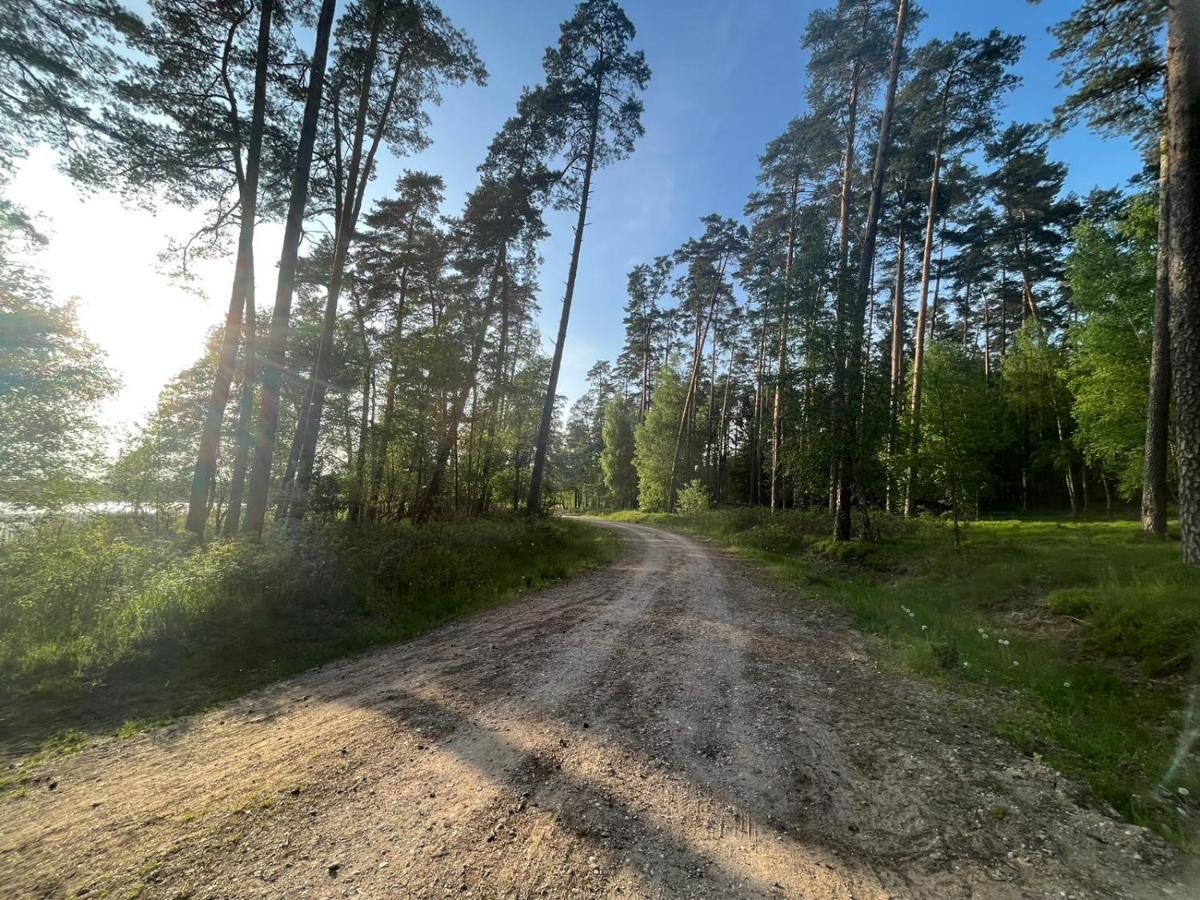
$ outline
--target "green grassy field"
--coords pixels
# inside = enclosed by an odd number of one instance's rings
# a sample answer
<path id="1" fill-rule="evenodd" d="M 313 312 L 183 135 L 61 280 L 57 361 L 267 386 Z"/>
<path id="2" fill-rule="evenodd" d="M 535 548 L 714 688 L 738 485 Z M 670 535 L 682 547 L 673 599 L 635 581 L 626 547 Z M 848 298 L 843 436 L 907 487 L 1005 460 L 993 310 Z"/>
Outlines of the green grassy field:
<path id="1" fill-rule="evenodd" d="M 551 582 L 612 558 L 620 542 L 609 532 L 577 522 L 551 520 L 530 524 L 516 517 L 497 517 L 413 528 L 406 523 L 359 528 L 308 526 L 269 530 L 262 540 L 240 539 L 191 548 L 183 538 L 129 517 L 98 517 L 82 522 L 48 522 L 0 549 L 0 753 L 28 752 L 48 737 L 60 749 L 78 743 L 82 733 L 136 729 L 139 723 L 188 713 L 337 657 L 416 634 L 455 618 L 510 600 L 521 591 Z"/>
<path id="2" fill-rule="evenodd" d="M 883 661 L 961 690 L 996 728 L 1024 749 L 1087 781 L 1100 799 L 1131 820 L 1154 828 L 1181 844 L 1191 843 L 1200 780 L 1192 745 L 1200 728 L 1191 697 L 1200 629 L 1200 574 L 1181 565 L 1178 544 L 1146 538 L 1135 521 L 1010 519 L 969 523 L 956 549 L 951 528 L 941 521 L 878 519 L 879 541 L 839 545 L 827 540 L 830 519 L 823 513 L 788 512 L 777 514 L 749 508 L 714 510 L 681 517 L 620 513 L 616 518 L 657 523 L 700 535 L 765 564 L 800 596 L 846 609 L 856 627 L 880 638 L 874 643 Z"/>

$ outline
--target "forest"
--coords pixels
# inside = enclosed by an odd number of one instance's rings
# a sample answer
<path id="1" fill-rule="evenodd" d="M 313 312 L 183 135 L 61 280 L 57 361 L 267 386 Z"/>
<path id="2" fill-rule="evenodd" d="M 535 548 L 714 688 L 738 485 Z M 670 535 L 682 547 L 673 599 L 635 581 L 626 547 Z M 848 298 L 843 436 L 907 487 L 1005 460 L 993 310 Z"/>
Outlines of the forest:
<path id="1" fill-rule="evenodd" d="M 205 252 L 234 254 L 228 314 L 200 359 L 179 373 L 100 479 L 112 497 L 167 515 L 187 503 L 186 528 L 200 537 L 262 531 L 267 520 L 413 521 L 555 507 L 672 509 L 693 482 L 715 501 L 831 510 L 833 538 L 870 537 L 872 510 L 974 517 L 992 511 L 1117 509 L 1140 502 L 1145 530 L 1165 536 L 1169 508 L 1179 507 L 1185 560 L 1198 554 L 1189 502 L 1187 387 L 1190 311 L 1182 298 L 1172 328 L 1169 199 L 1164 3 L 1085 4 L 1057 27 L 1057 58 L 1070 93 L 1049 122 L 1000 121 L 1024 38 L 999 32 L 922 40 L 923 12 L 887 2 L 844 3 L 812 13 L 801 38 L 808 57 L 802 111 L 761 151 L 758 181 L 742 209 L 713 212 L 680 248 L 652 247 L 628 275 L 624 347 L 590 371 L 588 393 L 563 410 L 557 388 L 595 175 L 635 152 L 649 71 L 625 13 L 613 5 L 583 5 L 545 57 L 543 82 L 525 90 L 479 166 L 479 183 L 453 216 L 439 175 L 407 169 L 388 193 L 364 203 L 382 151 L 401 158 L 424 145 L 429 117 L 444 89 L 487 78 L 470 38 L 430 4 L 351 4 L 335 19 L 332 7 L 161 3 L 146 22 L 107 2 L 25 17 L 12 13 L 10 67 L 24 77 L 6 112 L 10 169 L 30 141 L 53 143 L 82 187 L 116 183 L 130 196 L 156 196 L 205 209 L 203 230 L 177 239 L 178 266 Z M 59 504 L 98 479 L 85 436 L 91 404 L 114 388 L 98 355 L 18 251 L 37 225 L 8 207 L 5 256 L 12 314 L 38 318 L 44 344 L 16 344 L 10 367 L 45 364 L 46 381 L 29 385 L 29 403 L 7 402 L 6 501 Z M 1146 168 L 1133 182 L 1079 196 L 1064 191 L 1068 168 L 1047 153 L 1053 131 L 1077 120 L 1138 142 Z M 537 330 L 539 248 L 548 207 L 578 211 L 558 333 L 548 354 Z M 287 223 L 280 259 L 258 247 L 259 264 L 279 269 L 273 304 L 254 299 L 255 226 L 266 217 Z M 296 36 L 316 28 L 311 58 Z"/>
<path id="2" fill-rule="evenodd" d="M 996 29 L 946 34 L 933 12 L 907 0 L 822 0 L 787 22 L 804 62 L 797 86 L 745 101 L 771 104 L 783 128 L 764 146 L 742 148 L 758 165 L 741 208 L 714 208 L 679 246 L 639 246 L 603 316 L 622 325 L 620 347 L 590 365 L 582 393 L 563 394 L 582 261 L 598 242 L 590 216 L 612 170 L 638 167 L 654 63 L 640 47 L 635 2 L 564 2 L 557 38 L 488 145 L 466 149 L 479 163 L 466 196 L 452 196 L 444 174 L 405 165 L 426 149 L 444 97 L 489 80 L 471 25 L 424 0 L 31 0 L 0 7 L 0 190 L 33 153 L 49 149 L 81 197 L 113 191 L 131 208 L 183 207 L 200 227 L 163 237 L 163 270 L 185 285 L 197 263 L 225 265 L 224 315 L 133 428 L 121 434 L 98 411 L 121 387 L 108 358 L 39 262 L 47 223 L 0 192 L 0 675 L 0 751 L 22 761 L 0 776 L 0 804 L 28 795 L 36 766 L 101 734 L 133 734 L 376 645 L 396 643 L 550 585 L 598 577 L 646 526 L 691 535 L 764 566 L 778 583 L 842 614 L 905 676 L 1008 699 L 993 728 L 1022 752 L 1077 776 L 1112 813 L 1194 850 L 1188 785 L 1200 792 L 1193 679 L 1200 620 L 1200 15 L 1173 0 L 1083 0 L 1063 5 L 1050 60 L 1064 97 L 1042 120 L 1012 120 L 1008 105 L 1028 36 Z M 1076 127 L 1136 147 L 1142 168 L 1079 194 L 1054 142 Z M 545 279 L 546 247 L 570 247 L 563 286 Z M 149 342 L 171 322 L 129 322 Z"/>
<path id="3" fill-rule="evenodd" d="M 974 517 L 994 511 L 1115 511 L 1139 503 L 1145 530 L 1165 537 L 1169 508 L 1179 507 L 1184 559 L 1198 558 L 1189 497 L 1187 387 L 1190 311 L 1181 299 L 1172 329 L 1170 238 L 1164 3 L 1085 4 L 1057 27 L 1057 59 L 1070 93 L 1049 122 L 1000 121 L 1024 38 L 998 32 L 922 40 L 923 12 L 889 3 L 843 3 L 813 13 L 803 31 L 807 91 L 784 131 L 761 150 L 759 178 L 743 209 L 713 212 L 679 248 L 651 247 L 628 275 L 624 347 L 589 372 L 589 391 L 564 410 L 557 388 L 595 175 L 635 152 L 649 67 L 632 45 L 634 26 L 618 7 L 582 7 L 545 57 L 545 81 L 525 90 L 479 166 L 479 183 L 453 216 L 439 175 L 407 169 L 387 193 L 364 202 L 382 151 L 401 158 L 426 144 L 427 123 L 443 89 L 487 77 L 469 37 L 432 5 L 350 5 L 337 19 L 325 6 L 159 3 L 146 22 L 108 2 L 11 17 L 10 65 L 23 89 L 6 101 L 9 169 L 33 141 L 55 145 L 82 188 L 117 184 L 130 198 L 155 196 L 205 210 L 204 228 L 173 240 L 181 270 L 191 255 L 233 254 L 233 278 L 225 321 L 110 463 L 88 457 L 89 410 L 114 387 L 98 354 L 20 251 L 40 235 L 20 208 L 6 207 L 7 304 L 45 337 L 41 345 L 10 340 L 13 370 L 33 364 L 46 374 L 6 406 L 5 501 L 63 504 L 101 483 L 107 496 L 168 517 L 186 502 L 186 528 L 200 537 L 261 531 L 268 520 L 414 521 L 556 507 L 671 510 L 694 481 L 715 502 L 830 509 L 834 540 L 872 536 L 872 511 Z M 1144 150 L 1145 170 L 1131 182 L 1077 196 L 1064 190 L 1068 169 L 1047 152 L 1054 130 L 1082 121 L 1104 134 L 1125 134 Z M 545 345 L 537 330 L 539 251 L 550 207 L 578 212 L 558 334 Z M 259 265 L 279 270 L 272 304 L 253 298 L 256 223 L 286 222 L 281 257 L 259 246 Z M 312 55 L 296 39 L 315 27 Z"/>

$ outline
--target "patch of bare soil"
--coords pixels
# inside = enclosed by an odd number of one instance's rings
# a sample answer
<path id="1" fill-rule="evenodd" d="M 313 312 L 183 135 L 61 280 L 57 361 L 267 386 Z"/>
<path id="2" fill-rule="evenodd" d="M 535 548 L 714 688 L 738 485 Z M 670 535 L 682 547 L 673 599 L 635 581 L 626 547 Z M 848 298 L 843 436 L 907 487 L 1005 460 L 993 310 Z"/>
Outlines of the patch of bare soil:
<path id="1" fill-rule="evenodd" d="M 0 806 L 0 893 L 6 896 L 289 897 L 608 897 L 987 898 L 1200 896 L 1179 854 L 1154 835 L 1090 809 L 1074 785 L 955 715 L 953 701 L 933 688 L 880 674 L 863 650 L 862 639 L 831 613 L 777 595 L 736 564 L 694 539 L 635 525 L 615 525 L 627 538 L 623 560 L 529 599 L 273 686 L 212 713 L 46 763 L 36 792 Z"/>

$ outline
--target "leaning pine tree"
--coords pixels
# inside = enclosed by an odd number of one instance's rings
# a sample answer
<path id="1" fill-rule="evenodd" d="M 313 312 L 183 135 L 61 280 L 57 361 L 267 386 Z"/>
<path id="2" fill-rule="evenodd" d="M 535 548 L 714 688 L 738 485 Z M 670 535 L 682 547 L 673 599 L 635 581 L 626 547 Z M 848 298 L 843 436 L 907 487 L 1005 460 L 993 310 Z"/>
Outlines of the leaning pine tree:
<path id="1" fill-rule="evenodd" d="M 642 52 L 628 49 L 637 31 L 620 6 L 612 0 L 586 0 L 578 5 L 573 16 L 562 25 L 558 45 L 547 50 L 545 57 L 546 87 L 557 107 L 563 141 L 562 151 L 568 163 L 560 188 L 565 205 L 577 205 L 578 215 L 559 327 L 535 448 L 528 501 L 530 515 L 539 511 L 548 444 L 553 420 L 558 381 L 577 276 L 594 169 L 612 160 L 623 158 L 632 152 L 635 140 L 643 133 L 641 122 L 642 103 L 638 95 L 648 84 L 650 73 Z"/>

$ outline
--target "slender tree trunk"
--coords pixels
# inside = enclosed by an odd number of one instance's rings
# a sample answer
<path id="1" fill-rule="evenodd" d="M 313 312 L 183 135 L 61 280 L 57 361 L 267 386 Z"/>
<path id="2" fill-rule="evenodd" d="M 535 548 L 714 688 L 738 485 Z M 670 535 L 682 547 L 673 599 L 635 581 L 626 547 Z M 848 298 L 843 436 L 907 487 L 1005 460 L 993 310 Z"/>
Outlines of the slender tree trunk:
<path id="1" fill-rule="evenodd" d="M 907 16 L 908 0 L 899 0 L 897 7 L 897 20 L 889 69 L 888 87 L 881 118 L 867 219 L 858 264 L 857 279 L 850 311 L 851 327 L 849 338 L 846 395 L 843 400 L 842 434 L 842 448 L 845 455 L 839 469 L 835 505 L 834 540 L 847 540 L 850 536 L 852 494 L 861 489 L 859 467 L 859 438 L 860 424 L 853 412 L 853 400 L 861 391 L 864 319 L 869 296 L 882 201 L 883 184 L 886 173 L 890 146 L 890 131 L 894 110 Z"/>
<path id="2" fill-rule="evenodd" d="M 689 411 L 697 391 L 702 359 L 700 349 L 705 341 L 714 316 L 717 301 L 723 281 L 728 259 L 722 258 L 712 294 L 708 306 L 708 313 L 704 320 L 693 355 L 692 364 L 679 427 L 676 438 L 669 480 L 667 500 L 667 512 L 673 511 L 677 482 L 679 458 L 685 435 L 689 434 Z"/>
<path id="3" fill-rule="evenodd" d="M 927 338 L 927 343 L 937 341 L 937 318 L 939 309 L 940 289 L 943 267 L 945 243 L 945 230 L 943 226 L 939 238 L 939 246 L 938 257 L 934 279 L 934 288 L 929 320 L 929 326 Z"/>
<path id="4" fill-rule="evenodd" d="M 849 532 L 849 509 L 839 514 L 837 499 L 840 485 L 843 479 L 842 470 L 847 463 L 847 434 L 850 414 L 846 382 L 849 346 L 847 322 L 852 301 L 848 302 L 848 274 L 851 194 L 855 145 L 861 62 L 857 57 L 853 64 L 850 89 L 847 104 L 847 138 L 843 159 L 841 186 L 839 196 L 838 257 L 834 304 L 835 312 L 834 364 L 832 381 L 831 424 L 832 450 L 829 489 L 829 508 L 835 518 L 834 533 Z"/>
<path id="5" fill-rule="evenodd" d="M 379 512 L 380 496 L 387 456 L 390 448 L 391 432 L 393 428 L 398 377 L 396 356 L 394 351 L 390 362 L 384 402 L 384 410 L 378 430 L 374 449 L 367 506 L 367 517 L 369 521 L 377 520 Z"/>
<path id="6" fill-rule="evenodd" d="M 990 383 L 991 379 L 991 346 L 990 323 L 990 307 L 985 296 L 983 304 L 983 317 L 982 326 L 984 342 L 984 357 L 983 361 L 984 365 L 984 369 L 985 381 Z"/>
<path id="7" fill-rule="evenodd" d="M 716 488 L 714 495 L 719 501 L 724 501 L 726 492 L 724 485 L 726 460 L 728 445 L 728 415 L 731 386 L 733 379 L 733 366 L 734 352 L 731 347 L 725 382 L 723 387 L 719 429 L 718 434 Z"/>
<path id="8" fill-rule="evenodd" d="M 351 522 L 358 522 L 362 519 L 366 506 L 367 478 L 367 454 L 372 418 L 371 408 L 374 377 L 374 369 L 365 324 L 364 310 L 356 302 L 356 311 L 359 322 L 360 339 L 364 356 L 363 382 L 357 452 L 355 456 L 355 472 L 348 517 Z"/>
<path id="9" fill-rule="evenodd" d="M 910 407 L 911 413 L 911 433 L 909 437 L 909 464 L 907 473 L 904 508 L 904 516 L 912 516 L 915 511 L 917 471 L 916 457 L 920 443 L 921 411 L 921 387 L 923 367 L 934 232 L 937 215 L 937 194 L 939 183 L 941 160 L 941 138 L 939 134 L 934 156 L 931 178 L 927 220 L 923 250 L 920 298 L 915 333 L 915 344 Z"/>
<path id="10" fill-rule="evenodd" d="M 242 381 L 239 402 L 239 409 L 236 436 L 237 441 L 234 466 L 231 482 L 229 504 L 226 520 L 225 535 L 231 538 L 239 529 L 248 464 L 253 440 L 251 425 L 253 414 L 254 389 L 257 369 L 256 355 L 257 349 L 255 296 L 252 277 L 250 291 L 245 304 Z"/>
<path id="11" fill-rule="evenodd" d="M 253 236 L 257 211 L 257 197 L 265 117 L 267 78 L 269 67 L 271 17 L 274 0 L 262 0 L 257 44 L 253 109 L 245 172 L 241 183 L 239 236 L 234 279 L 218 360 L 217 372 L 201 435 L 193 476 L 186 527 L 202 539 L 205 532 L 209 488 L 215 477 L 220 447 L 221 429 L 229 397 L 242 321 L 242 313 L 248 298 L 253 298 Z M 240 140 L 237 134 L 236 112 L 231 108 L 230 116 L 234 134 L 236 165 L 240 171 Z"/>
<path id="12" fill-rule="evenodd" d="M 1185 564 L 1200 567 L 1200 19 L 1193 4 L 1177 2 L 1168 4 L 1168 67 L 1169 191 L 1170 352 L 1176 413 L 1176 440 L 1179 475 L 1179 505 L 1182 554 Z"/>
<path id="13" fill-rule="evenodd" d="M 763 320 L 760 331 L 756 361 L 756 375 L 753 416 L 751 426 L 751 440 L 750 479 L 748 486 L 748 498 L 750 503 L 759 504 L 761 489 L 761 442 L 762 422 L 764 407 L 766 337 L 768 329 L 765 310 L 763 310 Z"/>
<path id="14" fill-rule="evenodd" d="M 592 110 L 587 148 L 584 161 L 584 173 L 571 259 L 551 368 L 536 441 L 527 504 L 527 512 L 531 517 L 540 514 L 542 486 L 548 447 L 553 420 L 557 389 L 581 252 L 582 242 L 588 208 L 599 128 L 599 106 Z M 601 85 L 597 84 L 596 89 L 599 95 Z"/>
<path id="15" fill-rule="evenodd" d="M 365 186 L 370 180 L 375 154 L 384 131 L 401 72 L 400 63 L 395 67 L 371 145 L 364 160 L 363 151 L 382 20 L 381 4 L 372 4 L 372 25 L 364 63 L 350 157 L 340 209 L 321 332 L 304 416 L 298 426 L 300 454 L 296 470 L 296 486 L 289 510 L 290 517 L 301 518 L 305 512 L 313 471 L 325 396 L 332 367 L 333 342 L 344 272 L 360 209 Z"/>
<path id="16" fill-rule="evenodd" d="M 314 52 L 309 73 L 309 83 L 292 181 L 292 187 L 280 261 L 276 294 L 264 365 L 257 434 L 255 438 L 254 461 L 248 491 L 245 530 L 261 532 L 264 524 L 278 422 L 279 396 L 289 328 L 291 305 L 294 292 L 299 248 L 307 196 L 313 149 L 315 143 L 335 0 L 322 0 L 317 26 Z"/>
<path id="17" fill-rule="evenodd" d="M 794 178 L 791 187 L 788 231 L 781 302 L 780 326 L 777 356 L 777 377 L 772 416 L 772 445 L 770 507 L 772 511 L 782 510 L 783 454 L 783 421 L 784 393 L 786 389 L 789 308 L 791 301 L 791 281 L 793 269 L 797 219 L 798 179 Z"/>
<path id="18" fill-rule="evenodd" d="M 1171 382 L 1169 250 L 1170 194 L 1167 175 L 1169 168 L 1167 136 L 1165 132 L 1160 141 L 1159 213 L 1153 337 L 1150 364 L 1141 512 L 1142 526 L 1145 532 L 1165 538 L 1167 534 L 1167 476 Z"/>
<path id="19" fill-rule="evenodd" d="M 905 278 L 906 256 L 905 230 L 903 222 L 904 208 L 901 204 L 897 244 L 897 263 L 892 312 L 892 329 L 890 351 L 888 458 L 893 461 L 899 451 L 899 423 L 902 410 Z M 898 487 L 893 466 L 889 466 L 887 506 L 889 512 L 896 512 Z"/>
<path id="20" fill-rule="evenodd" d="M 781 313 L 777 355 L 777 378 L 773 401 L 770 488 L 770 509 L 774 512 L 782 509 L 782 481 L 783 397 L 786 374 L 786 365 L 788 330 L 788 314 L 786 298 Z"/>

